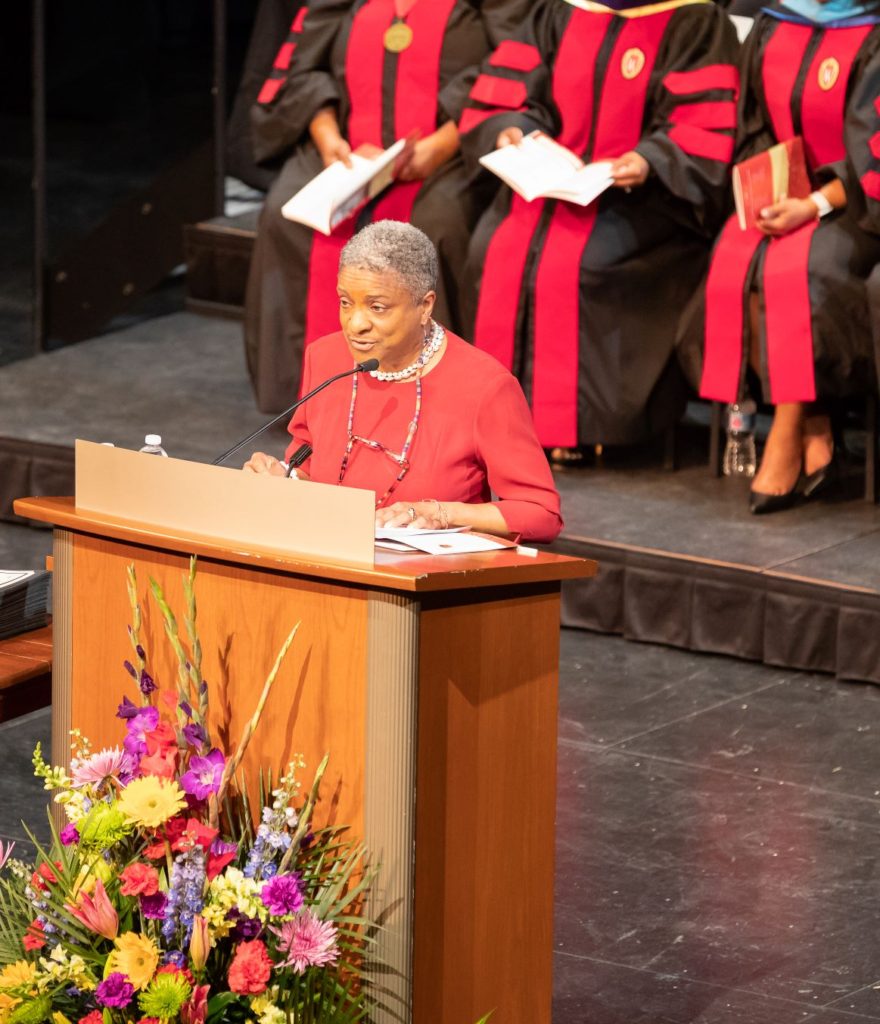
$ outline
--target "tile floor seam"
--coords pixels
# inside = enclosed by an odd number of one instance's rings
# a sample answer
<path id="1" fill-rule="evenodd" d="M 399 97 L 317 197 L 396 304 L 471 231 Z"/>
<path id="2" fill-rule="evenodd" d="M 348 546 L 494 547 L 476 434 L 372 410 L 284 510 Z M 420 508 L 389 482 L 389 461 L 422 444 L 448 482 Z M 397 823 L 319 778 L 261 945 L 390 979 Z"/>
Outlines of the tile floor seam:
<path id="1" fill-rule="evenodd" d="M 795 1007 L 815 1014 L 817 1010 L 826 1010 L 825 1006 L 818 1006 L 778 996 L 774 996 L 737 986 L 722 986 L 715 982 L 705 981 L 679 973 L 659 972 L 645 968 L 616 962 L 555 949 L 554 955 L 654 976 L 658 978 L 681 982 L 706 988 L 716 989 L 722 992 L 749 996 Z M 833 1009 L 855 1020 L 878 1021 L 879 1017 L 841 1009 L 835 1006 Z"/>
<path id="2" fill-rule="evenodd" d="M 606 745 L 606 749 L 613 749 L 624 743 L 656 733 L 671 726 L 694 720 L 698 716 L 708 712 L 716 710 L 738 700 L 741 701 L 759 694 L 767 692 L 779 686 L 789 683 L 793 677 L 787 677 L 777 681 L 717 702 L 700 709 L 670 720 L 661 725 L 650 728 L 615 741 L 614 743 Z"/>
<path id="3" fill-rule="evenodd" d="M 871 983 L 854 990 L 843 996 L 822 1005 L 822 1009 L 840 1009 L 836 1004 L 847 999 L 852 999 L 865 993 L 877 991 L 880 987 L 880 978 Z"/>
<path id="4" fill-rule="evenodd" d="M 872 528 L 856 534 L 846 540 L 838 541 L 832 544 L 818 548 L 793 558 L 782 561 L 766 567 L 761 568 L 760 573 L 772 572 L 776 571 L 785 566 L 817 554 L 830 552 L 839 547 L 844 546 L 852 541 L 859 540 L 876 533 L 880 533 L 876 526 Z"/>
<path id="5" fill-rule="evenodd" d="M 810 793 L 854 800 L 871 805 L 880 805 L 880 797 L 865 797 L 857 794 L 837 791 L 757 774 L 726 770 L 715 766 L 697 762 L 690 762 L 636 750 L 629 750 L 566 738 L 558 738 L 558 745 L 581 750 L 650 760 L 695 770 L 706 771 L 742 779 L 757 780 L 768 785 L 787 786 Z"/>

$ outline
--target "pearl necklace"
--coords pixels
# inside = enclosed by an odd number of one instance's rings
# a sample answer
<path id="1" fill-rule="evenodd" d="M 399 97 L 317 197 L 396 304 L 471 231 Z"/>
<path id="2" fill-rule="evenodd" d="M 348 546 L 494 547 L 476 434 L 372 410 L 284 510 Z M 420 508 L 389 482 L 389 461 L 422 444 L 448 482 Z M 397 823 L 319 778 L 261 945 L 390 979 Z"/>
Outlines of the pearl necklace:
<path id="1" fill-rule="evenodd" d="M 397 381 L 404 380 L 423 368 L 437 352 L 441 346 L 445 337 L 445 331 L 441 326 L 432 320 L 433 327 L 430 334 L 426 334 L 424 345 L 417 359 L 408 366 L 401 370 L 393 372 L 377 370 L 370 371 L 371 376 L 382 381 Z"/>

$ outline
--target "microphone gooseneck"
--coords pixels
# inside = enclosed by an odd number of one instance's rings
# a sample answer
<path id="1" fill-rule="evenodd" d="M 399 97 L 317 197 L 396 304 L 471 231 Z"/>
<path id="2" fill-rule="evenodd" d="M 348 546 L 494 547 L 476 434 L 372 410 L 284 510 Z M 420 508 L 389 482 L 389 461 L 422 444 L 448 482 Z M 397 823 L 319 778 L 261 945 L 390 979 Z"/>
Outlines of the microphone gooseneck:
<path id="1" fill-rule="evenodd" d="M 237 452 L 265 431 L 286 417 L 290 416 L 293 412 L 312 397 L 337 380 L 361 372 L 370 372 L 379 368 L 379 360 L 373 358 L 357 364 L 352 368 L 335 375 L 324 381 L 275 417 L 240 441 L 235 445 L 213 460 L 211 465 L 218 465 Z"/>

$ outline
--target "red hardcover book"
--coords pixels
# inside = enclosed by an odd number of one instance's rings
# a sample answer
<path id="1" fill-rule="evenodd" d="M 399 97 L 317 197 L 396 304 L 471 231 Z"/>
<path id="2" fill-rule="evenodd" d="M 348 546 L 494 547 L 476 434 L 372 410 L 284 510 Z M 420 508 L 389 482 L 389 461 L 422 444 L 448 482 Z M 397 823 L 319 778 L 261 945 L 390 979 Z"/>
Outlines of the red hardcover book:
<path id="1" fill-rule="evenodd" d="M 812 189 L 806 165 L 802 139 L 798 136 L 776 145 L 752 158 L 735 165 L 733 169 L 733 187 L 736 210 L 740 228 L 745 230 L 756 225 L 761 210 L 785 198 L 805 198 L 811 194 Z"/>

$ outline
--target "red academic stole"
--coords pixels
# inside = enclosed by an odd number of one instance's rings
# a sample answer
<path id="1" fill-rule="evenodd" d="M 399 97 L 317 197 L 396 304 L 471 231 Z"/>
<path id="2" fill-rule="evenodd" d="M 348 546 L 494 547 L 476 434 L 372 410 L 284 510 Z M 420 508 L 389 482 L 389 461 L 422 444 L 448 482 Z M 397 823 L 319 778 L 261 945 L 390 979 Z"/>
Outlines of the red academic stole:
<path id="1" fill-rule="evenodd" d="M 446 27 L 457 0 L 420 0 L 407 9 L 406 21 L 413 33 L 412 44 L 398 54 L 394 102 L 394 138 L 401 138 L 415 131 L 424 137 L 436 130 L 441 55 Z M 385 33 L 399 15 L 399 0 L 369 0 L 354 14 L 346 51 L 346 87 L 350 102 L 348 138 L 353 150 L 366 143 L 383 147 L 383 76 L 387 53 L 384 42 Z M 340 252 L 355 231 L 356 218 L 351 217 L 340 224 L 329 237 L 317 233 L 313 235 L 309 271 L 305 334 L 306 344 L 339 328 L 335 286 Z M 392 185 L 374 207 L 372 218 L 409 221 L 422 182 L 416 181 Z"/>
<path id="2" fill-rule="evenodd" d="M 768 240 L 763 269 L 763 290 L 767 344 L 767 370 L 772 403 L 815 400 L 814 353 L 808 271 L 810 247 L 817 222 L 811 222 L 792 233 Z M 756 250 L 766 237 L 759 229 L 739 230 L 735 217 L 725 227 L 714 252 L 707 281 L 703 374 L 699 391 L 703 397 L 726 402 L 736 401 L 740 387 L 746 322 L 747 282 Z M 807 71 L 801 101 L 801 132 L 810 171 L 845 157 L 844 122 L 847 85 L 856 55 L 873 26 L 825 30 Z M 787 140 L 796 134 L 792 109 L 793 95 L 815 28 L 780 21 L 767 43 L 762 57 L 762 86 L 776 139 Z"/>
<path id="3" fill-rule="evenodd" d="M 562 115 L 562 130 L 557 140 L 578 154 L 585 151 L 596 121 L 592 160 L 618 156 L 635 146 L 640 137 L 648 84 L 672 10 L 623 21 L 597 103 L 593 94 L 595 67 L 603 41 L 616 16 L 578 10 L 574 11 L 563 35 L 554 65 L 553 97 Z M 558 201 L 553 208 L 536 274 L 532 408 L 537 434 L 544 446 L 576 446 L 579 362 L 579 319 L 581 258 L 595 224 L 596 203 L 586 208 Z M 544 201 L 527 202 L 513 195 L 510 213 L 494 234 L 486 255 L 475 333 L 475 345 L 494 354 L 506 367 L 512 367 L 518 306 L 529 251 L 545 205 Z"/>

